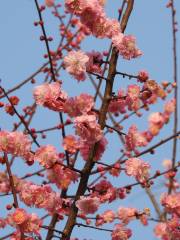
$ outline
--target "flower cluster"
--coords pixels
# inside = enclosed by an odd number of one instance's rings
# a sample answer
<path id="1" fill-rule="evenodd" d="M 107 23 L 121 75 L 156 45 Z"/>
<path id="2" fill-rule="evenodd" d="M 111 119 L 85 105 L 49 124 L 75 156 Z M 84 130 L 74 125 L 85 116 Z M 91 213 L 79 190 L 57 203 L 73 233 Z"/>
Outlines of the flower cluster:
<path id="1" fill-rule="evenodd" d="M 76 132 L 77 135 L 80 136 L 81 139 L 85 141 L 88 141 L 88 144 L 92 143 L 92 144 L 101 140 L 102 136 L 102 131 L 99 124 L 97 123 L 96 116 L 94 115 L 83 114 L 83 115 L 76 117 L 74 121 Z"/>
<path id="2" fill-rule="evenodd" d="M 10 190 L 10 186 L 9 179 L 6 173 L 4 172 L 0 172 L 0 192 L 3 193 L 8 193 Z"/>
<path id="3" fill-rule="evenodd" d="M 72 75 L 79 81 L 84 81 L 85 79 L 86 66 L 89 60 L 89 58 L 85 53 L 80 50 L 78 51 L 70 51 L 66 57 L 64 57 L 64 64 L 67 71 Z"/>
<path id="4" fill-rule="evenodd" d="M 79 143 L 73 135 L 70 135 L 66 136 L 63 140 L 63 146 L 65 151 L 67 151 L 72 154 L 76 153 L 79 148 Z"/>
<path id="5" fill-rule="evenodd" d="M 99 198 L 95 197 L 87 197 L 81 196 L 79 200 L 76 201 L 76 205 L 79 210 L 84 214 L 86 215 L 88 214 L 92 214 L 96 212 L 97 211 L 100 204 Z"/>
<path id="6" fill-rule="evenodd" d="M 131 35 L 126 35 L 128 36 L 121 34 L 123 33 L 119 33 L 119 34 L 113 36 L 112 40 L 113 44 L 117 49 L 118 50 L 120 55 L 125 59 L 129 60 L 133 58 L 136 58 L 142 55 L 142 52 L 138 49 L 136 45 L 136 41 L 135 37 Z"/>
<path id="7" fill-rule="evenodd" d="M 136 158 L 129 158 L 125 163 L 125 170 L 127 175 L 129 176 L 133 176 L 137 179 L 136 180 L 142 183 L 146 181 L 149 176 L 149 172 L 150 166 L 149 164 L 145 162 L 140 159 Z"/>
<path id="8" fill-rule="evenodd" d="M 174 213 L 178 215 L 180 215 L 180 193 L 176 193 L 172 194 L 169 195 L 165 194 L 161 197 L 161 203 L 165 208 L 168 213 Z"/>
<path id="9" fill-rule="evenodd" d="M 135 151 L 137 147 L 142 147 L 147 145 L 148 143 L 146 136 L 142 133 L 138 131 L 137 127 L 134 125 L 133 125 L 129 128 L 128 133 L 125 137 L 125 142 L 126 152 L 127 150 L 126 154 L 128 155 L 131 151 Z"/>
<path id="10" fill-rule="evenodd" d="M 34 160 L 39 162 L 43 167 L 48 168 L 52 167 L 58 160 L 59 159 L 58 154 L 54 146 L 50 145 L 45 145 L 47 146 L 42 146 L 36 150 L 34 157 Z"/>
<path id="11" fill-rule="evenodd" d="M 58 188 L 63 189 L 67 189 L 69 185 L 73 182 L 77 181 L 78 177 L 77 173 L 75 171 L 68 169 L 70 168 L 65 168 L 59 164 L 55 164 L 53 167 L 47 170 L 47 176 L 50 181 L 50 182 L 55 183 Z"/>
<path id="12" fill-rule="evenodd" d="M 83 114 L 85 114 L 91 111 L 94 105 L 94 101 L 92 96 L 88 94 L 80 94 L 80 95 L 73 98 L 73 97 L 67 99 L 64 105 L 64 112 L 68 114 L 70 117 L 74 117 L 81 116 Z"/>
<path id="13" fill-rule="evenodd" d="M 180 239 L 180 233 L 179 229 L 180 225 L 180 221 L 179 217 L 175 216 L 171 219 L 165 222 L 161 222 L 156 225 L 154 231 L 155 235 L 159 238 L 163 240 L 176 240 Z"/>
<path id="14" fill-rule="evenodd" d="M 45 83 L 39 86 L 35 87 L 33 94 L 36 102 L 36 104 L 41 105 L 55 111 L 63 111 L 64 102 L 65 102 L 67 98 L 67 94 L 62 90 L 61 91 L 61 87 L 60 83 L 56 82 L 54 83 L 50 83 L 52 84 Z"/>
<path id="15" fill-rule="evenodd" d="M 100 141 L 99 140 L 98 148 L 97 148 L 95 153 L 94 160 L 96 161 L 100 160 L 106 148 L 108 142 L 107 141 L 105 137 L 102 137 Z M 89 144 L 88 144 L 84 141 L 80 141 L 79 150 L 80 148 L 80 153 L 83 158 L 85 161 L 89 159 L 88 158 L 92 145 L 91 143 Z"/>
<path id="16" fill-rule="evenodd" d="M 15 131 L 17 132 L 0 131 L 0 151 L 8 154 L 12 154 L 14 156 L 19 156 L 25 159 L 29 158 L 30 154 L 31 146 L 31 142 L 28 136 L 20 132 Z"/>
<path id="17" fill-rule="evenodd" d="M 27 233 L 32 233 L 39 234 L 40 227 L 42 224 L 42 220 L 38 218 L 36 214 L 32 213 L 33 214 L 28 214 L 24 209 L 18 208 L 12 213 L 8 214 L 7 219 L 7 224 L 8 224 L 13 227 L 17 228 L 17 230 L 21 229 L 22 232 Z"/>
<path id="18" fill-rule="evenodd" d="M 107 202 L 105 201 L 111 202 L 116 199 L 117 195 L 116 193 L 117 193 L 115 186 L 114 188 L 113 186 L 110 182 L 105 180 L 101 180 L 100 182 L 93 186 L 94 190 L 93 194 L 92 195 L 97 197 L 99 198 L 101 203 Z"/>
<path id="19" fill-rule="evenodd" d="M 59 194 L 53 191 L 51 187 L 49 186 L 40 186 L 35 184 L 31 182 L 24 181 L 20 181 L 20 182 L 17 187 L 17 189 L 19 192 L 20 199 L 28 206 L 32 207 L 33 206 L 37 208 L 43 208 L 45 209 L 52 214 L 56 212 L 62 211 L 62 199 L 60 199 Z"/>
<path id="20" fill-rule="evenodd" d="M 148 130 L 140 133 L 135 125 L 133 125 L 129 128 L 128 133 L 125 137 L 125 144 L 126 152 L 125 152 L 127 156 L 130 156 L 131 151 L 133 151 L 138 154 L 137 147 L 143 147 L 147 145 L 153 138 L 154 136 L 158 135 L 159 132 L 164 125 L 165 124 L 169 121 L 170 116 L 174 111 L 175 107 L 175 103 L 176 104 L 174 99 L 172 99 L 165 104 L 163 113 L 157 112 L 151 113 L 148 119 L 149 124 L 148 129 Z"/>
<path id="21" fill-rule="evenodd" d="M 158 97 L 164 99 L 166 95 L 165 91 L 163 90 L 161 86 L 157 84 L 154 80 L 149 80 L 147 75 L 143 71 L 142 73 L 140 72 L 138 77 L 143 84 L 143 86 L 141 87 L 135 84 L 129 84 L 126 93 L 124 90 L 120 89 L 117 94 L 116 98 L 112 98 L 112 99 L 109 106 L 109 111 L 115 114 L 121 113 L 126 113 L 127 110 L 136 112 L 144 105 L 154 104 Z M 174 104 L 174 100 L 170 100 L 171 104 L 169 103 L 170 105 Z"/>
<path id="22" fill-rule="evenodd" d="M 124 226 L 123 224 L 116 224 L 114 229 L 111 235 L 112 239 L 113 240 L 128 240 L 132 235 L 132 231 Z"/>

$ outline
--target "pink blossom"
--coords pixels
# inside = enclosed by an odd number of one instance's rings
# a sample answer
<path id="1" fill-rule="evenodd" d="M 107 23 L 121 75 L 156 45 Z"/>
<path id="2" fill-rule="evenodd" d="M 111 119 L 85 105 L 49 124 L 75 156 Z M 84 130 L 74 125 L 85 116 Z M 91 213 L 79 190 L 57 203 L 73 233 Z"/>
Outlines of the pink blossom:
<path id="1" fill-rule="evenodd" d="M 85 79 L 86 66 L 89 60 L 89 58 L 85 53 L 80 50 L 78 51 L 73 51 L 69 52 L 67 56 L 64 59 L 64 64 L 67 71 L 72 75 L 79 81 L 84 81 Z"/>
<path id="2" fill-rule="evenodd" d="M 83 10 L 83 4 L 82 6 L 83 0 L 65 0 L 65 6 L 67 10 L 71 13 L 76 14 L 81 14 Z"/>
<path id="3" fill-rule="evenodd" d="M 164 112 L 169 115 L 175 111 L 176 104 L 176 100 L 175 99 L 171 99 L 171 100 L 165 103 L 164 108 Z"/>
<path id="4" fill-rule="evenodd" d="M 8 224 L 12 225 L 13 226 L 21 225 L 23 223 L 28 220 L 28 216 L 27 212 L 24 209 L 18 208 L 11 214 L 9 214 L 7 220 Z"/>
<path id="5" fill-rule="evenodd" d="M 112 240 L 127 240 L 131 237 L 132 233 L 132 231 L 131 230 L 126 228 L 121 224 L 116 224 L 114 229 L 111 235 L 112 236 Z"/>
<path id="6" fill-rule="evenodd" d="M 77 208 L 84 214 L 86 215 L 89 214 L 93 214 L 98 210 L 100 203 L 99 198 L 95 197 L 87 197 L 81 196 L 79 200 L 76 203 Z"/>
<path id="7" fill-rule="evenodd" d="M 0 218 L 0 229 L 2 228 L 6 228 L 5 227 L 7 223 L 6 219 Z"/>
<path id="8" fill-rule="evenodd" d="M 59 157 L 58 158 L 58 154 L 54 146 L 50 145 L 45 145 L 47 146 L 42 146 L 36 150 L 34 157 L 35 160 L 37 161 L 43 166 L 47 168 L 49 168 L 58 161 Z"/>
<path id="9" fill-rule="evenodd" d="M 179 215 L 180 215 L 180 193 L 175 193 L 173 194 L 168 195 L 166 194 L 162 195 L 161 199 L 161 203 L 165 208 L 167 212 L 171 213 L 175 213 Z"/>
<path id="10" fill-rule="evenodd" d="M 100 141 L 100 140 L 102 137 L 102 131 L 99 124 L 96 121 L 96 116 L 94 115 L 89 115 L 85 114 L 79 117 L 76 117 L 74 121 L 76 132 L 76 134 L 80 136 L 83 140 L 87 141 L 90 143 L 94 143 Z"/>
<path id="11" fill-rule="evenodd" d="M 135 217 L 137 212 L 138 211 L 134 208 L 120 207 L 118 210 L 118 218 L 123 222 L 121 223 L 128 224 L 131 220 L 135 219 Z"/>
<path id="12" fill-rule="evenodd" d="M 174 99 L 169 100 L 171 101 L 166 102 L 166 104 L 164 106 L 164 110 L 163 115 L 165 123 L 168 123 L 170 116 L 175 110 L 176 106 L 176 100 Z"/>
<path id="13" fill-rule="evenodd" d="M 154 112 L 156 113 L 152 113 L 149 117 L 148 122 L 149 120 L 149 130 L 152 135 L 155 136 L 159 133 L 160 129 L 163 127 L 164 123 L 164 119 L 162 114 L 158 112 Z"/>
<path id="14" fill-rule="evenodd" d="M 51 7 L 54 5 L 54 1 L 56 0 L 45 0 L 45 2 L 46 6 Z"/>
<path id="15" fill-rule="evenodd" d="M 148 80 L 149 76 L 148 72 L 144 70 L 141 70 L 138 74 L 138 80 L 141 82 L 146 82 Z"/>
<path id="16" fill-rule="evenodd" d="M 121 33 L 118 34 L 113 36 L 112 39 L 113 44 L 117 49 L 118 50 L 120 55 L 125 59 L 130 60 L 131 58 L 135 58 L 142 55 L 142 53 L 136 46 L 136 40 L 134 36 L 130 35 L 126 36 Z"/>
<path id="17" fill-rule="evenodd" d="M 4 172 L 0 172 L 0 193 L 8 193 L 10 190 L 10 186 L 9 179 L 6 173 Z"/>
<path id="18" fill-rule="evenodd" d="M 62 200 L 59 196 L 59 194 L 53 191 L 51 187 L 46 185 L 44 186 L 42 186 L 36 185 L 30 182 L 22 181 L 19 187 L 18 186 L 19 194 L 20 198 L 26 205 L 31 207 L 34 206 L 38 208 L 43 208 L 47 210 L 51 213 L 53 213 L 59 211 L 62 207 Z"/>
<path id="19" fill-rule="evenodd" d="M 118 96 L 117 97 L 119 98 L 113 99 L 111 101 L 109 107 L 109 111 L 116 114 L 119 113 L 125 113 L 126 111 L 126 101 L 124 97 L 125 95 L 124 91 L 121 88 L 118 92 Z"/>
<path id="20" fill-rule="evenodd" d="M 129 85 L 128 88 L 126 100 L 126 102 L 130 111 L 131 110 L 137 111 L 140 107 L 140 98 L 139 100 L 140 94 L 140 87 L 136 85 Z"/>
<path id="21" fill-rule="evenodd" d="M 9 153 L 15 156 L 17 156 L 26 157 L 29 152 L 30 152 L 31 146 L 31 142 L 29 139 L 29 137 L 21 132 L 16 132 L 0 131 L 0 151 L 3 152 Z"/>
<path id="22" fill-rule="evenodd" d="M 51 169 L 48 169 L 47 174 L 48 179 L 53 183 L 55 183 L 58 188 L 63 189 L 67 189 L 69 185 L 73 182 L 77 181 L 78 177 L 77 173 L 76 172 L 71 170 L 67 168 L 65 168 L 59 164 L 55 164 Z"/>
<path id="23" fill-rule="evenodd" d="M 65 101 L 64 110 L 70 117 L 76 117 L 87 113 L 90 112 L 94 105 L 94 101 L 92 96 L 88 94 L 80 94 L 80 95 L 73 98 L 68 98 L 66 102 Z"/>
<path id="24" fill-rule="evenodd" d="M 167 170 L 172 168 L 172 160 L 168 159 L 164 159 L 166 160 L 163 160 L 163 165 L 162 163 L 163 167 L 165 167 Z"/>
<path id="25" fill-rule="evenodd" d="M 114 187 L 113 186 L 109 181 L 103 180 L 101 181 L 95 185 L 94 186 L 95 192 L 94 190 L 93 196 L 95 196 L 99 198 L 102 203 L 107 202 L 105 201 L 111 202 L 116 199 L 116 188 Z"/>
<path id="26" fill-rule="evenodd" d="M 129 128 L 128 133 L 125 137 L 125 146 L 128 152 L 129 151 L 133 151 L 137 148 L 135 147 L 142 147 L 147 145 L 148 143 L 146 137 L 143 133 L 138 132 L 137 126 L 133 125 Z"/>
<path id="27" fill-rule="evenodd" d="M 121 169 L 120 163 L 116 162 L 118 163 L 115 163 L 113 167 L 109 170 L 109 172 L 112 176 L 117 177 L 120 175 Z"/>
<path id="28" fill-rule="evenodd" d="M 142 183 L 149 177 L 149 173 L 150 165 L 147 163 L 137 158 L 129 158 L 125 163 L 126 174 L 130 176 L 134 176 L 136 179 L 138 181 Z"/>
<path id="29" fill-rule="evenodd" d="M 19 226 L 23 232 L 28 233 L 38 233 L 40 229 L 40 225 L 42 224 L 42 220 L 39 219 L 36 214 L 32 213 L 33 214 L 29 214 L 23 209 L 17 208 L 13 213 L 8 215 L 7 220 L 8 224 L 17 228 L 17 230 Z"/>
<path id="30" fill-rule="evenodd" d="M 108 38 L 111 38 L 117 35 L 121 32 L 120 25 L 119 21 L 115 19 L 112 19 L 106 18 L 105 29 L 106 29 L 106 33 L 105 33 Z"/>
<path id="31" fill-rule="evenodd" d="M 103 214 L 99 215 L 98 216 L 96 222 L 96 226 L 99 226 L 106 223 L 110 223 L 114 221 L 115 217 L 115 213 L 113 211 L 109 210 L 105 211 Z"/>
<path id="32" fill-rule="evenodd" d="M 73 135 L 70 135 L 66 136 L 63 140 L 63 145 L 64 149 L 70 153 L 77 153 L 75 152 L 79 149 L 79 145 L 78 142 L 74 136 Z"/>
<path id="33" fill-rule="evenodd" d="M 108 142 L 107 141 L 105 137 L 104 137 L 99 141 L 98 148 L 96 150 L 95 157 L 94 155 L 94 160 L 96 161 L 100 160 L 106 148 Z M 89 156 L 90 151 L 92 146 L 92 144 L 87 144 L 87 142 L 85 141 L 80 141 L 80 145 L 79 145 L 81 156 L 82 154 L 83 159 L 87 161 Z"/>
<path id="34" fill-rule="evenodd" d="M 167 225 L 166 223 L 158 223 L 155 227 L 154 231 L 155 235 L 159 238 L 160 236 L 160 238 L 164 235 L 166 235 L 166 231 Z"/>
<path id="35" fill-rule="evenodd" d="M 157 237 L 162 239 L 163 240 L 179 240 L 180 238 L 180 233 L 179 229 L 180 225 L 179 217 L 175 217 L 175 216 L 171 219 L 169 220 L 164 223 L 158 223 L 155 227 L 154 232 Z"/>
<path id="36" fill-rule="evenodd" d="M 35 100 L 38 105 L 41 105 L 55 111 L 63 111 L 64 102 L 65 102 L 67 98 L 67 94 L 63 91 L 62 92 L 60 83 L 56 82 L 50 84 L 46 83 L 42 84 L 42 85 L 35 87 L 33 93 Z"/>
<path id="37" fill-rule="evenodd" d="M 103 57 L 101 53 L 99 52 L 91 51 L 93 52 L 88 52 L 87 54 L 89 58 L 89 60 L 87 64 L 87 70 L 88 72 L 92 72 L 101 74 L 102 72 L 101 66 L 101 62 Z"/>

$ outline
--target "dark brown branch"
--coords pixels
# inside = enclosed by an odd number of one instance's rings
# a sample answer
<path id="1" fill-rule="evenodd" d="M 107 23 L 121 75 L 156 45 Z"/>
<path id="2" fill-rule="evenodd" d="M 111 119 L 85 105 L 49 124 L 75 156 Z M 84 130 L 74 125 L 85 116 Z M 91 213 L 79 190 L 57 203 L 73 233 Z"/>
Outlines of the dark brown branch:
<path id="1" fill-rule="evenodd" d="M 70 238 L 73 229 L 76 222 L 77 212 L 78 214 L 78 209 L 75 204 L 78 199 L 82 196 L 83 196 L 87 188 L 87 186 L 90 174 L 92 169 L 94 165 L 94 157 L 96 150 L 98 146 L 97 142 L 92 148 L 90 152 L 88 160 L 85 165 L 82 171 L 80 182 L 76 193 L 75 200 L 72 205 L 70 210 L 69 215 L 67 222 L 63 231 L 62 240 L 65 240 Z M 106 121 L 106 115 L 108 111 L 109 104 L 111 95 L 112 95 L 113 86 L 116 70 L 117 61 L 118 57 L 118 53 L 116 49 L 114 48 L 113 48 L 111 56 L 109 63 L 109 68 L 108 77 L 109 81 L 106 81 L 106 84 L 105 91 L 102 104 L 100 109 L 99 122 L 100 125 L 102 129 L 104 129 Z M 121 27 L 122 31 L 124 32 L 126 26 L 130 15 L 133 8 L 134 1 L 133 0 L 129 0 L 128 3 L 127 8 L 123 17 Z"/>

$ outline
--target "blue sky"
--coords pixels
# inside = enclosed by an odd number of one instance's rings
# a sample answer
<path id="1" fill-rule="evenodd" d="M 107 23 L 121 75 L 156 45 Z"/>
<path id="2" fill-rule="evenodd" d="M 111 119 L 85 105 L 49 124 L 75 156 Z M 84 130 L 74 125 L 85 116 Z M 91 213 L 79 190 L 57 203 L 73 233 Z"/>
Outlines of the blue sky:
<path id="1" fill-rule="evenodd" d="M 43 55 L 46 50 L 44 44 L 39 41 L 40 29 L 34 27 L 33 22 L 37 20 L 37 14 L 34 1 L 32 0 L 5 1 L 1 0 L 0 15 L 0 27 L 1 31 L 0 46 L 0 76 L 4 88 L 8 89 L 25 79 L 39 68 L 44 62 Z M 160 82 L 164 80 L 172 81 L 173 76 L 172 71 L 173 67 L 172 58 L 172 41 L 171 18 L 170 10 L 165 7 L 167 1 L 155 0 L 148 1 L 142 0 L 135 0 L 135 4 L 134 9 L 126 30 L 126 34 L 132 34 L 136 36 L 138 46 L 143 52 L 143 56 L 137 60 L 125 61 L 120 58 L 118 64 L 118 70 L 121 71 L 136 74 L 139 70 L 146 69 L 149 73 L 151 78 Z M 152 206 L 143 189 L 136 187 L 126 200 L 120 201 L 119 200 L 112 204 L 112 209 L 116 209 L 120 206 L 134 206 L 140 209 Z M 63 87 L 67 92 L 69 96 L 74 96 L 80 93 L 85 92 L 93 94 L 94 90 L 92 84 L 88 81 L 77 85 L 76 81 L 63 71 L 60 76 L 63 81 Z M 45 109 L 40 108 L 36 117 L 32 122 L 31 127 L 36 126 L 37 129 L 53 126 L 58 123 L 58 115 Z M 157 149 L 156 155 L 147 155 L 142 158 L 148 161 L 152 164 L 152 171 L 161 168 L 162 160 L 171 158 L 171 142 Z M 44 14 L 45 25 L 48 35 L 54 36 L 54 42 L 50 44 L 51 48 L 55 49 L 59 40 L 58 33 L 58 21 L 51 16 L 50 11 L 52 10 L 47 10 Z M 108 139 L 109 143 L 107 151 L 103 159 L 105 163 L 111 163 L 120 156 L 120 150 L 121 146 L 116 136 L 110 135 Z M 151 240 L 155 239 L 152 228 L 153 224 L 148 227 L 141 227 L 139 223 L 134 223 L 130 225 L 134 233 L 132 240 L 142 239 Z M 110 239 L 109 234 L 88 229 L 76 228 L 73 233 L 73 236 L 77 236 L 81 239 L 94 240 L 101 238 Z M 89 51 L 93 50 L 100 51 L 106 50 L 111 42 L 104 40 L 97 40 L 92 37 L 88 37 L 82 44 L 83 51 Z M 32 104 L 32 85 L 29 84 L 16 92 L 21 99 L 19 107 L 19 113 L 24 105 Z M 133 117 L 124 124 L 125 131 L 132 123 L 136 123 L 140 130 L 145 130 L 147 127 L 147 118 L 150 113 L 145 113 L 142 118 Z M 122 1 L 118 0 L 107 0 L 106 12 L 109 17 L 117 17 L 117 10 L 120 6 Z M 13 121 L 16 121 L 16 117 L 7 117 L 0 109 L 0 128 L 11 130 Z M 61 141 L 58 133 L 51 133 L 46 140 L 39 140 L 44 144 L 53 144 L 62 152 Z M 29 171 L 20 158 L 13 167 L 13 173 L 23 176 L 25 172 Z M 172 118 L 170 124 L 164 127 L 160 136 L 156 138 L 152 144 L 163 138 L 172 134 L 173 119 Z M 130 80 L 118 77 L 115 82 L 114 89 L 115 93 L 121 87 L 126 87 Z M 163 177 L 152 188 L 153 192 L 158 199 L 163 189 Z M 1 207 L 0 217 L 5 215 L 4 207 L 7 203 L 11 203 L 11 196 L 6 199 L 0 199 Z M 121 179 L 112 178 L 112 181 L 115 186 L 120 186 L 128 181 L 123 174 Z M 151 107 L 152 111 L 162 111 L 163 103 L 161 100 L 156 105 Z M 180 22 L 180 1 L 175 1 L 177 12 L 177 21 Z M 37 85 L 43 81 L 42 73 L 37 79 Z M 0 238 L 8 231 L 0 231 Z M 35 170 L 39 165 L 35 165 L 30 169 Z M 4 171 L 4 167 L 0 166 L 0 171 Z M 110 207 L 106 205 L 100 211 Z M 178 52 L 180 52 L 180 47 L 178 44 Z M 42 216 L 43 212 L 37 211 Z M 36 177 L 31 180 L 36 181 Z M 179 32 L 177 36 L 179 41 Z M 33 212 L 34 208 L 29 210 Z M 133 182 L 133 179 L 128 180 Z M 43 1 L 38 2 L 43 3 Z"/>

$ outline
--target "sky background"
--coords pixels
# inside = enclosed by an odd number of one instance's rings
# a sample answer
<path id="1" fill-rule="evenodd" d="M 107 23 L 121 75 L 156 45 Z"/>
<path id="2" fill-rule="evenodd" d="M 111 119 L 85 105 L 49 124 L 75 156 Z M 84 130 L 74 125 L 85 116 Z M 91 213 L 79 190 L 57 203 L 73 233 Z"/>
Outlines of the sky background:
<path id="1" fill-rule="evenodd" d="M 2 85 L 5 89 L 9 89 L 29 76 L 39 68 L 44 62 L 43 55 L 46 51 L 44 43 L 39 41 L 39 37 L 41 33 L 40 28 L 34 27 L 33 22 L 37 20 L 37 12 L 33 0 L 5 1 L 1 0 L 0 15 L 0 29 L 1 33 L 0 42 L 0 75 Z M 135 35 L 137 39 L 137 45 L 143 52 L 143 56 L 135 60 L 127 61 L 119 59 L 118 66 L 119 71 L 135 74 L 142 69 L 146 69 L 149 73 L 151 78 L 160 82 L 165 80 L 172 81 L 173 76 L 172 71 L 173 67 L 172 58 L 172 41 L 171 18 L 170 9 L 165 8 L 167 1 L 155 0 L 148 1 L 142 0 L 135 0 L 134 9 L 129 21 L 126 33 Z M 135 187 L 130 195 L 124 200 L 119 200 L 110 205 L 103 206 L 99 211 L 102 212 L 109 207 L 116 211 L 119 206 L 136 207 L 141 210 L 145 207 L 151 207 L 151 204 L 143 189 Z M 93 86 L 89 80 L 79 84 L 66 73 L 62 71 L 59 76 L 63 82 L 63 89 L 71 96 L 78 95 L 83 92 L 94 94 Z M 57 114 L 43 108 L 38 108 L 38 113 L 32 122 L 31 127 L 35 127 L 39 129 L 56 125 L 59 122 Z M 171 147 L 173 142 L 171 142 L 158 148 L 155 155 L 146 155 L 141 159 L 149 161 L 152 166 L 152 173 L 157 169 L 161 168 L 163 159 L 171 159 L 172 153 Z M 52 49 L 55 49 L 59 41 L 58 20 L 51 15 L 51 11 L 49 8 L 43 15 L 46 30 L 48 34 L 54 37 L 54 41 L 50 45 Z M 118 139 L 115 135 L 108 135 L 108 148 L 103 158 L 103 161 L 110 164 L 116 160 L 120 155 L 121 146 Z M 142 239 L 151 240 L 156 239 L 153 234 L 153 222 L 147 227 L 142 227 L 139 223 L 133 222 L 130 226 L 133 232 L 132 240 Z M 82 239 L 110 239 L 109 233 L 96 231 L 89 229 L 75 228 L 72 236 Z M 103 51 L 108 49 L 110 41 L 106 40 L 98 40 L 93 37 L 88 37 L 82 44 L 82 51 Z M 32 103 L 32 85 L 29 83 L 15 93 L 22 99 L 18 109 L 22 113 L 22 107 Z M 131 124 L 135 123 L 140 130 L 146 130 L 148 125 L 147 119 L 149 114 L 147 111 L 142 118 L 133 117 L 124 124 L 124 132 L 128 129 Z M 30 171 L 38 169 L 37 163 L 29 169 L 24 164 L 22 160 L 17 158 L 15 163 L 12 169 L 14 174 L 21 176 Z M 121 0 L 107 0 L 106 12 L 109 17 L 116 18 L 118 15 L 117 10 L 121 5 Z M 47 140 L 39 140 L 43 144 L 52 144 L 56 146 L 58 151 L 62 151 L 61 140 L 58 132 L 49 133 Z M 16 117 L 8 117 L 0 109 L 0 128 L 11 130 L 13 121 L 16 121 Z M 151 144 L 158 142 L 159 140 L 172 134 L 173 118 L 171 118 L 171 122 L 163 128 L 160 135 Z M 123 77 L 118 76 L 115 82 L 114 89 L 115 93 L 121 87 L 126 87 L 129 83 L 133 84 L 136 81 L 121 78 Z M 152 188 L 153 192 L 158 199 L 163 190 L 163 185 L 164 179 L 160 178 Z M 5 198 L 0 198 L 0 217 L 5 216 L 6 212 L 3 207 L 12 201 L 12 196 Z M 123 173 L 121 178 L 111 178 L 113 185 L 119 187 L 127 183 L 127 179 Z M 162 111 L 164 102 L 159 100 L 156 106 L 151 106 L 152 111 Z M 175 3 L 177 11 L 177 21 L 180 22 L 180 1 L 176 0 Z M 37 85 L 43 81 L 45 75 L 41 74 L 37 79 Z M 7 231 L 0 231 L 0 239 Z M 37 210 L 38 215 L 43 216 L 42 210 Z M 80 159 L 79 168 L 85 163 Z M 128 178 L 128 182 L 134 182 L 133 178 Z M 38 181 L 36 177 L 30 179 L 35 182 Z M 70 133 L 72 129 L 68 128 L 66 133 Z M 0 171 L 4 171 L 4 167 L 0 166 Z M 179 43 L 179 33 L 177 33 L 177 38 Z M 59 230 L 64 225 L 62 221 Z M 34 212 L 33 207 L 28 211 Z M 151 215 L 156 216 L 153 210 Z M 180 46 L 178 45 L 178 52 L 180 52 Z M 8 233 L 13 230 L 8 228 Z M 171 94 L 168 98 L 173 98 Z M 177 159 L 179 160 L 179 151 Z M 109 229 L 113 226 L 107 226 Z M 64 1 L 56 1 L 62 3 Z"/>

